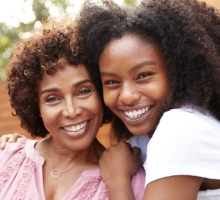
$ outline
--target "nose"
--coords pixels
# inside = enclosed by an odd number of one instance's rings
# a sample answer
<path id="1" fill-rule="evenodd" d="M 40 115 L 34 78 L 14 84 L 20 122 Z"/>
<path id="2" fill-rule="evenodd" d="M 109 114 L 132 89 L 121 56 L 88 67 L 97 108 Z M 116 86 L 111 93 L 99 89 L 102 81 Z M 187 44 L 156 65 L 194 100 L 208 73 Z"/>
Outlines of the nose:
<path id="1" fill-rule="evenodd" d="M 135 104 L 139 99 L 140 101 L 141 96 L 140 92 L 139 92 L 135 86 L 136 85 L 130 84 L 123 84 L 120 92 L 119 100 L 121 101 L 126 105 L 131 106 Z"/>
<path id="2" fill-rule="evenodd" d="M 81 107 L 76 103 L 78 102 L 75 102 L 71 99 L 69 99 L 65 101 L 64 106 L 62 110 L 62 115 L 65 117 L 75 118 L 78 114 L 79 115 L 82 111 Z"/>

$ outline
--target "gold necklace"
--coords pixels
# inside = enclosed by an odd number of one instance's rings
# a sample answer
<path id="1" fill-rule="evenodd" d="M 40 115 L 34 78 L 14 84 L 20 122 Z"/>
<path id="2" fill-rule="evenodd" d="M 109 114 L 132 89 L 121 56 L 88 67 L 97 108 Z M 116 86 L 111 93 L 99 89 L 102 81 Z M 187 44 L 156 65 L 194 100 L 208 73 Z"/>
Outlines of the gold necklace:
<path id="1" fill-rule="evenodd" d="M 63 173 L 67 172 L 68 171 L 81 164 L 90 158 L 92 156 L 90 156 L 87 158 L 78 163 L 70 168 L 66 170 L 62 171 L 60 169 L 56 168 L 53 167 L 53 164 L 51 159 L 49 155 L 49 141 L 48 139 L 47 152 L 47 156 L 51 165 L 52 170 L 51 173 L 50 173 L 53 178 L 59 178 L 62 174 Z"/>

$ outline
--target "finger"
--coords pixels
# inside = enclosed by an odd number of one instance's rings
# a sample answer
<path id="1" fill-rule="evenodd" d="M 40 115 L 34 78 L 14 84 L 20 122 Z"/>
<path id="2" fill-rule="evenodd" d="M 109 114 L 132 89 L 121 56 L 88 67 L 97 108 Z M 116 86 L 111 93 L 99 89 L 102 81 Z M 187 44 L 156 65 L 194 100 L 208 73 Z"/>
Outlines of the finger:
<path id="1" fill-rule="evenodd" d="M 22 137 L 20 138 L 25 138 L 27 137 L 23 135 L 18 133 L 14 133 L 12 134 L 15 139 Z"/>
<path id="2" fill-rule="evenodd" d="M 135 157 L 140 157 L 141 152 L 140 148 L 139 148 L 135 146 L 132 148 L 132 152 Z"/>
<path id="3" fill-rule="evenodd" d="M 17 133 L 15 133 L 14 132 L 13 137 L 9 138 L 8 142 L 15 142 L 19 139 L 17 138 L 22 138 L 23 136 Z"/>
<path id="4" fill-rule="evenodd" d="M 132 148 L 131 144 L 127 142 L 123 142 L 123 144 L 127 144 L 126 145 L 131 151 L 132 153 Z"/>
<path id="5" fill-rule="evenodd" d="M 9 138 L 12 137 L 12 134 L 8 134 L 6 135 L 2 135 L 0 139 L 0 149 L 3 150 L 4 149 Z"/>
<path id="6" fill-rule="evenodd" d="M 18 133 L 14 133 L 9 136 L 11 137 L 8 137 L 8 141 L 9 143 L 13 143 L 17 141 L 19 137 L 20 138 L 25 138 L 27 137 Z"/>
<path id="7" fill-rule="evenodd" d="M 1 141 L 4 143 L 9 142 L 10 139 L 13 138 L 13 134 L 5 134 L 7 135 L 2 135 L 1 137 Z"/>
<path id="8" fill-rule="evenodd" d="M 14 137 L 10 137 L 10 139 L 9 137 L 7 142 L 12 143 L 16 141 Z"/>
<path id="9" fill-rule="evenodd" d="M 132 153 L 134 157 L 134 158 L 138 163 L 140 160 L 140 156 L 141 152 L 140 148 L 136 147 L 135 145 L 132 149 Z"/>
<path id="10" fill-rule="evenodd" d="M 0 141 L 0 150 L 3 150 L 5 148 L 6 142 L 1 140 Z"/>

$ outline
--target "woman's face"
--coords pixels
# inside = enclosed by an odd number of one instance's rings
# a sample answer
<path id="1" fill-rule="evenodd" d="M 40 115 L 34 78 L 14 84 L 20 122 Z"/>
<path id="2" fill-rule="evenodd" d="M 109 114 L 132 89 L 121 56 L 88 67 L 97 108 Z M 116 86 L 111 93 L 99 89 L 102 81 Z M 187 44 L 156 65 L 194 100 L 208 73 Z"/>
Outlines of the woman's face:
<path id="1" fill-rule="evenodd" d="M 105 103 L 111 110 L 111 111 L 121 119 L 132 134 L 137 135 L 142 135 L 148 133 L 149 137 L 153 133 L 161 117 L 161 110 L 164 106 L 165 98 L 169 91 L 169 84 L 167 72 L 165 65 L 165 59 L 159 47 L 136 37 L 136 36 L 127 34 L 121 38 L 112 40 L 106 47 L 101 56 L 99 64 L 103 88 L 104 99 Z"/>
<path id="2" fill-rule="evenodd" d="M 86 149 L 93 141 L 100 127 L 103 116 L 102 104 L 100 98 L 90 77 L 84 65 L 81 64 L 77 66 L 68 65 L 54 73 L 53 75 L 48 75 L 44 72 L 42 80 L 39 84 L 38 91 L 38 99 L 40 112 L 45 126 L 48 131 L 59 145 L 65 148 L 73 150 L 79 150 Z"/>

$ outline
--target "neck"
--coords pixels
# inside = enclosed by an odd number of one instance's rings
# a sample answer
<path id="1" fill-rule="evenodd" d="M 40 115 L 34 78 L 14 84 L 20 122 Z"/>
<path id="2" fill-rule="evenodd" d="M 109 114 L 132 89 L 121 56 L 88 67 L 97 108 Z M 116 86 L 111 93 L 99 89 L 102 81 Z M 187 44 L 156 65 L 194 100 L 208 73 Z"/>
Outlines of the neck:
<path id="1" fill-rule="evenodd" d="M 63 162 L 64 163 L 70 163 L 74 161 L 81 160 L 85 159 L 89 157 L 95 157 L 94 151 L 94 147 L 93 142 L 91 145 L 84 149 L 80 150 L 71 149 L 65 148 L 66 147 L 60 145 L 57 141 L 52 138 L 54 137 L 50 137 L 49 139 L 45 141 L 47 146 L 47 148 L 46 148 L 54 164 Z"/>

